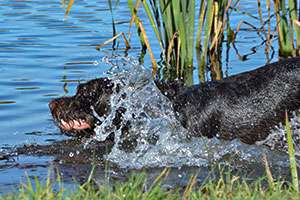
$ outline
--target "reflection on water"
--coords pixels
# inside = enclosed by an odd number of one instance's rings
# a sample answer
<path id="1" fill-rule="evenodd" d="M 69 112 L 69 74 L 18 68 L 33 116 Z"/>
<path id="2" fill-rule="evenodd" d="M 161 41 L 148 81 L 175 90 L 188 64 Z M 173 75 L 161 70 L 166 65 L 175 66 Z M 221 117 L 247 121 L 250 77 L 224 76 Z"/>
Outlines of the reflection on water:
<path id="1" fill-rule="evenodd" d="M 0 101 L 0 104 L 15 104 L 17 102 L 15 101 Z"/>
<path id="2" fill-rule="evenodd" d="M 14 89 L 18 90 L 36 90 L 41 88 L 38 87 L 18 87 Z"/>
<path id="3" fill-rule="evenodd" d="M 102 51 L 96 51 L 95 46 L 112 37 L 111 16 L 106 1 L 99 0 L 93 1 L 80 0 L 76 2 L 68 18 L 64 19 L 64 14 L 59 0 L 32 1 L 20 0 L 1 0 L 0 5 L 0 153 L 6 149 L 25 144 L 48 144 L 56 140 L 66 139 L 53 124 L 49 112 L 48 103 L 53 97 L 74 94 L 77 83 L 102 76 L 114 66 L 118 67 L 119 62 L 105 64 L 101 58 L 113 58 L 113 53 L 109 46 Z M 26 168 L 31 175 L 46 176 L 47 168 L 52 162 L 52 156 L 40 157 L 41 158 L 25 156 L 15 157 L 16 165 L 11 165 L 5 160 L 0 162 L 0 190 L 6 190 L 2 186 L 10 184 L 18 184 Z M 249 56 L 247 62 L 240 62 L 233 49 L 229 54 L 228 70 L 230 74 L 253 69 L 265 63 L 264 47 L 258 46 L 262 41 L 255 32 L 241 31 L 238 36 L 236 45 L 241 55 L 252 52 L 249 45 L 257 46 L 255 54 Z M 115 16 L 118 31 L 127 32 L 130 19 L 126 1 L 121 1 Z M 131 49 L 128 53 L 133 57 L 137 58 L 139 54 L 139 39 L 133 35 L 131 39 Z M 256 14 L 256 1 L 245 1 L 245 4 L 241 4 L 240 9 Z M 153 42 L 152 49 L 155 53 L 157 60 L 159 60 L 159 45 L 156 45 L 155 34 L 148 33 L 149 40 Z M 241 18 L 240 14 L 233 12 L 231 19 L 234 29 Z M 71 164 L 64 166 L 70 177 L 76 172 L 76 165 Z M 250 23 L 260 23 L 257 19 L 243 15 L 242 17 Z M 147 20 L 143 24 L 146 30 L 150 32 L 151 28 Z M 152 65 L 146 54 L 145 66 Z M 29 164 L 21 168 L 23 162 Z M 122 41 L 119 48 L 123 49 Z M 125 53 L 121 49 L 118 53 Z M 29 167 L 35 165 L 39 167 Z M 83 172 L 82 176 L 87 175 Z"/>

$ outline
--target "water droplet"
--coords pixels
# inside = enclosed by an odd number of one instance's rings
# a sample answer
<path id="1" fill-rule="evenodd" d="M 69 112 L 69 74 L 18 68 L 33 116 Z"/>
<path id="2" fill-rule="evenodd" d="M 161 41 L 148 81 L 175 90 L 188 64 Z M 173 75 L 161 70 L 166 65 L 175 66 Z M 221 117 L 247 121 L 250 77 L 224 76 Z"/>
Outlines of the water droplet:
<path id="1" fill-rule="evenodd" d="M 94 65 L 96 66 L 100 64 L 99 63 L 98 61 L 94 61 L 93 64 Z"/>
<path id="2" fill-rule="evenodd" d="M 72 153 L 71 151 L 69 154 L 69 158 L 70 156 L 72 158 L 74 155 L 73 151 Z"/>

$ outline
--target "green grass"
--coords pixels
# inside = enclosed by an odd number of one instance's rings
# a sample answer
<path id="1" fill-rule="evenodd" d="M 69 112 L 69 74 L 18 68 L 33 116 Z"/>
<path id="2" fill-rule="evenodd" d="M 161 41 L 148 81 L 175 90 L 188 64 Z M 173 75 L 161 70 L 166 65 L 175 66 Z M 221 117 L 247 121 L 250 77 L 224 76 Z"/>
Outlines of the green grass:
<path id="1" fill-rule="evenodd" d="M 250 183 L 245 182 L 234 176 L 220 179 L 216 181 L 209 181 L 201 185 L 196 185 L 196 176 L 192 176 L 188 185 L 184 188 L 180 188 L 168 190 L 161 187 L 164 179 L 167 176 L 166 169 L 164 174 L 158 177 L 150 187 L 145 175 L 133 175 L 125 182 L 116 183 L 112 186 L 104 185 L 97 185 L 91 177 L 85 184 L 80 185 L 73 191 L 65 189 L 59 179 L 52 184 L 49 178 L 48 178 L 45 184 L 41 184 L 36 178 L 33 182 L 29 181 L 25 184 L 21 184 L 19 192 L 2 196 L 0 199 L 10 200 L 15 199 L 40 199 L 44 200 L 65 199 L 77 199 L 81 200 L 85 199 L 130 200 L 138 200 L 147 199 L 151 200 L 164 199 L 299 199 L 300 193 L 296 191 L 292 185 L 285 185 L 281 182 L 275 182 L 272 187 L 264 186 L 262 180 Z M 53 184 L 59 185 L 59 189 L 55 190 L 53 188 Z M 34 190 L 33 183 L 36 186 Z"/>

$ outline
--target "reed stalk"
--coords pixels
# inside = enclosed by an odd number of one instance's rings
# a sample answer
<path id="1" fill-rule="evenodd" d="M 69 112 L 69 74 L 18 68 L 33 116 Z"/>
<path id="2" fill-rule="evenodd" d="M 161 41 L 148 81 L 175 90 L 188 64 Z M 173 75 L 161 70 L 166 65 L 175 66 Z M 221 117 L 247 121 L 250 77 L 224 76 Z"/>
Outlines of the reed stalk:
<path id="1" fill-rule="evenodd" d="M 208 63 L 210 63 L 211 78 L 218 80 L 222 78 L 222 68 L 221 64 L 222 44 L 224 37 L 224 31 L 227 24 L 226 20 L 228 16 L 228 10 L 232 0 L 201 0 L 198 21 L 195 20 L 196 12 L 195 10 L 196 6 L 195 0 L 188 0 L 184 1 L 178 0 L 127 0 L 131 13 L 132 17 L 130 21 L 129 32 L 134 22 L 136 25 L 140 39 L 142 48 L 141 60 L 148 48 L 152 62 L 153 72 L 158 73 L 160 70 L 155 69 L 157 65 L 148 40 L 147 39 L 146 31 L 141 24 L 138 14 L 139 10 L 142 5 L 161 48 L 164 65 L 164 79 L 183 79 L 187 85 L 193 85 L 193 67 L 194 49 L 196 48 L 198 66 L 199 78 L 203 83 L 206 80 L 205 73 Z M 62 5 L 67 5 L 65 15 L 68 15 L 75 0 L 62 0 Z M 113 33 L 113 37 L 117 36 L 115 22 L 112 14 Z M 109 9 L 113 15 L 112 0 L 108 0 Z M 114 48 L 115 39 L 112 40 Z M 197 32 L 195 41 L 195 30 Z M 120 2 L 117 0 L 116 3 Z M 204 38 L 202 42 L 202 37 Z"/>
<path id="2" fill-rule="evenodd" d="M 273 190 L 274 190 L 275 186 L 275 182 L 272 175 L 270 167 L 268 162 L 267 157 L 264 153 L 263 156 L 262 161 L 264 162 L 266 175 L 270 189 Z"/>
<path id="3" fill-rule="evenodd" d="M 65 17 L 67 17 L 70 12 L 71 9 L 74 3 L 74 0 L 61 0 L 61 3 L 64 7 L 67 3 L 68 4 L 65 12 Z"/>
<path id="4" fill-rule="evenodd" d="M 183 1 L 177 0 L 172 1 L 164 0 L 148 0 L 150 1 L 142 0 L 136 0 L 136 5 L 140 1 L 143 6 L 144 10 L 147 15 L 152 28 L 160 45 L 167 70 L 165 74 L 168 78 L 172 79 L 182 75 L 185 68 L 191 68 L 193 64 L 193 52 L 194 38 L 195 4 L 194 0 Z M 139 11 L 139 7 L 136 7 L 135 14 L 137 16 Z M 128 3 L 131 10 L 133 9 L 133 3 Z M 132 0 L 128 0 L 128 2 L 132 2 Z"/>
<path id="5" fill-rule="evenodd" d="M 287 112 L 286 111 L 285 118 L 285 123 L 286 127 L 285 127 L 288 146 L 288 151 L 290 163 L 290 167 L 292 179 L 292 183 L 294 190 L 299 191 L 298 173 L 297 172 L 297 164 L 295 156 L 295 151 L 292 137 L 292 133 L 289 121 Z"/>
<path id="6" fill-rule="evenodd" d="M 299 20 L 297 8 L 297 1 L 295 0 L 289 0 L 288 3 L 288 8 L 285 0 L 274 0 L 274 7 L 276 18 L 276 24 L 278 35 L 279 41 L 278 39 L 279 47 L 279 55 L 282 57 L 292 57 L 299 56 L 300 54 L 300 27 L 298 26 Z"/>
<path id="7" fill-rule="evenodd" d="M 231 0 L 209 0 L 201 1 L 197 20 L 196 21 L 195 0 L 188 0 L 184 1 L 178 0 L 136 0 L 134 5 L 133 0 L 128 0 L 128 4 L 132 12 L 132 18 L 137 18 L 140 9 L 139 5 L 143 5 L 143 8 L 148 17 L 149 22 L 162 50 L 164 62 L 164 79 L 174 79 L 179 78 L 184 80 L 187 85 L 191 85 L 193 82 L 194 49 L 196 48 L 198 68 L 198 74 L 199 78 L 203 83 L 206 79 L 205 73 L 209 62 L 212 79 L 218 80 L 222 78 L 221 56 L 222 52 L 222 44 L 224 37 L 224 31 L 226 26 L 227 14 Z M 195 31 L 197 32 L 195 37 Z"/>

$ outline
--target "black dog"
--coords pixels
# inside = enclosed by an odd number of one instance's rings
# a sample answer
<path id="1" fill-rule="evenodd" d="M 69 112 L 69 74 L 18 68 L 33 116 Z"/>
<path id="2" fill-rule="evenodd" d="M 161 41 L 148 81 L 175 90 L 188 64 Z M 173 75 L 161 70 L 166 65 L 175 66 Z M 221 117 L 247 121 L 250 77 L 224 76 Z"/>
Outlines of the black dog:
<path id="1" fill-rule="evenodd" d="M 279 123 L 284 121 L 285 111 L 297 111 L 300 107 L 300 58 L 295 58 L 267 65 L 252 71 L 235 75 L 220 81 L 215 81 L 204 84 L 186 87 L 179 83 L 168 83 L 158 82 L 157 86 L 171 101 L 177 116 L 182 125 L 190 131 L 191 136 L 197 136 L 216 137 L 227 140 L 238 138 L 244 143 L 251 144 L 264 139 L 269 135 L 271 129 Z M 102 122 L 94 116 L 96 112 L 101 118 L 111 114 L 109 102 L 111 94 L 115 91 L 118 92 L 120 85 L 114 83 L 109 78 L 99 78 L 79 85 L 75 96 L 55 99 L 49 103 L 51 111 L 53 117 L 62 131 L 68 134 L 83 135 L 92 134 L 96 124 Z M 114 126 L 119 126 L 122 114 L 127 111 L 121 108 L 115 113 Z M 127 127 L 122 127 L 125 131 Z"/>
<path id="2" fill-rule="evenodd" d="M 80 84 L 77 88 L 76 96 L 70 97 L 64 97 L 55 99 L 50 102 L 49 105 L 53 118 L 60 128 L 62 132 L 68 135 L 75 136 L 88 136 L 92 134 L 95 127 L 97 123 L 99 123 L 97 118 L 95 117 L 94 113 L 102 117 L 110 113 L 110 108 L 109 101 L 115 85 L 107 78 L 98 78 L 90 81 L 84 84 Z"/>

